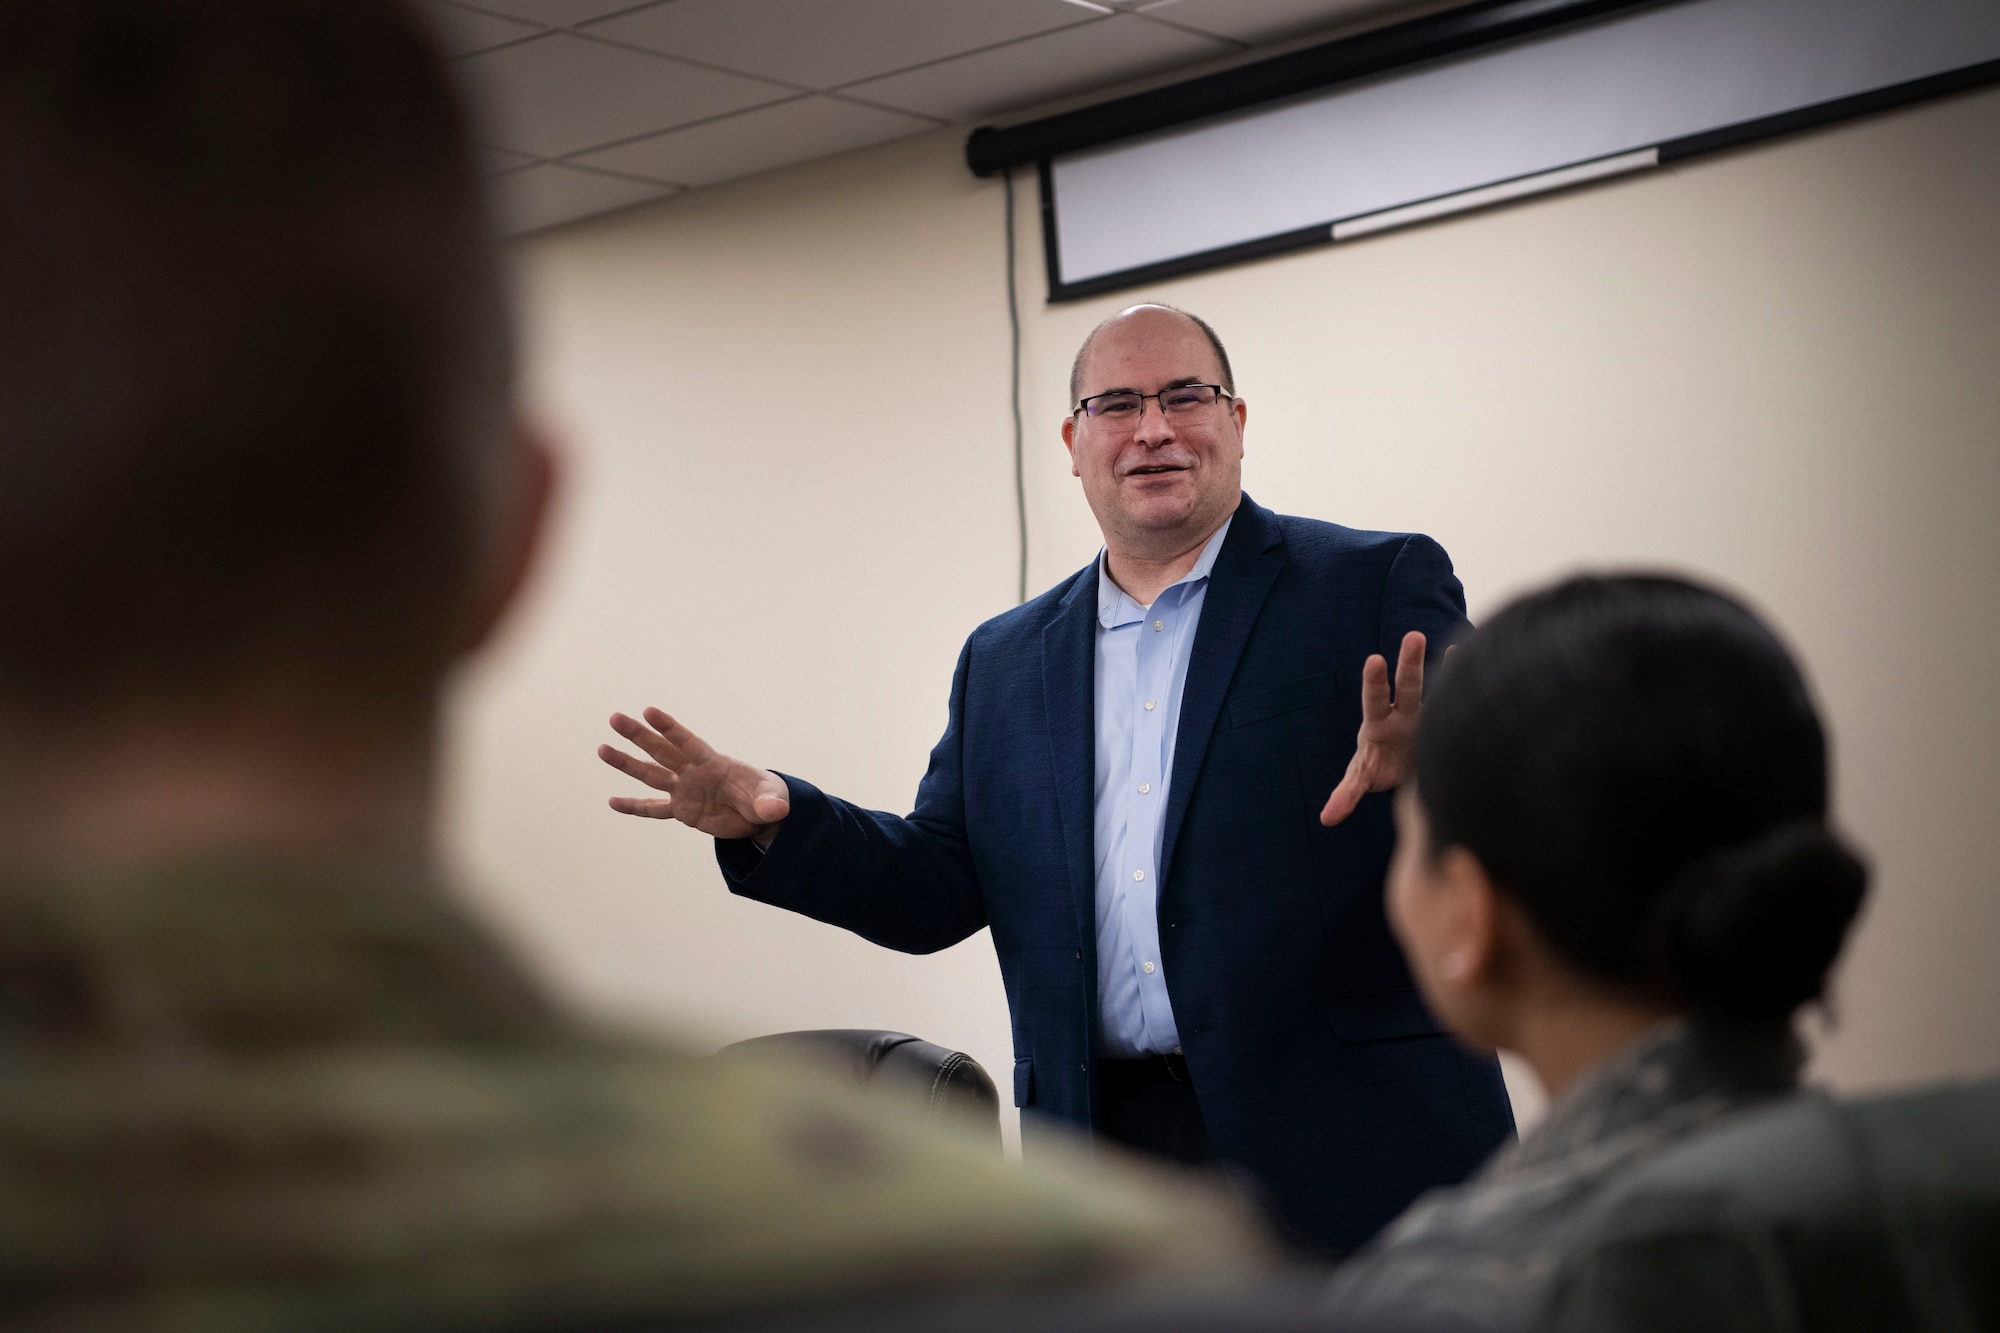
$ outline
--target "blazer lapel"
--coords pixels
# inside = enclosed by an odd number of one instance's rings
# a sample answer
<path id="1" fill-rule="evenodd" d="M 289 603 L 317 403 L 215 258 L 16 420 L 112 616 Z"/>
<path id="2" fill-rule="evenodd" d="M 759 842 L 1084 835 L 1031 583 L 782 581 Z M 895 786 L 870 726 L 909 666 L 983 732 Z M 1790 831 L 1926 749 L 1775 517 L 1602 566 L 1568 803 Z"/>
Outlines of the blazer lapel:
<path id="1" fill-rule="evenodd" d="M 1256 504 L 1245 494 L 1212 569 L 1191 653 L 1182 700 L 1159 867 L 1163 890 L 1171 871 L 1176 843 L 1217 719 L 1251 630 L 1284 561 L 1277 553 L 1283 538 L 1270 512 Z"/>
<path id="2" fill-rule="evenodd" d="M 1079 940 L 1090 959 L 1095 956 L 1094 797 L 1094 675 L 1097 578 L 1095 563 L 1080 574 L 1042 635 L 1042 672 L 1050 764 L 1053 772 Z M 1086 975 L 1095 981 L 1094 961 Z"/>

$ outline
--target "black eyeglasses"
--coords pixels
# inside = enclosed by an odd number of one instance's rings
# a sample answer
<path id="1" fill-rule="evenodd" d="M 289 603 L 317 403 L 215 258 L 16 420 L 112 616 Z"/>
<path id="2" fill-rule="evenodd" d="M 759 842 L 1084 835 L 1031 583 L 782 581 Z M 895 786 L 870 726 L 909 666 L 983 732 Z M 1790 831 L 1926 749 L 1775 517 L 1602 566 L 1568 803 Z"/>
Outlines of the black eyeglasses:
<path id="1" fill-rule="evenodd" d="M 1157 400 L 1163 415 L 1172 418 L 1187 418 L 1212 406 L 1221 399 L 1233 399 L 1233 395 L 1214 384 L 1186 384 L 1167 388 L 1154 395 L 1126 391 L 1114 391 L 1091 396 L 1080 401 L 1073 412 L 1081 412 L 1090 418 L 1112 424 L 1125 423 L 1135 425 L 1142 418 L 1146 399 Z"/>

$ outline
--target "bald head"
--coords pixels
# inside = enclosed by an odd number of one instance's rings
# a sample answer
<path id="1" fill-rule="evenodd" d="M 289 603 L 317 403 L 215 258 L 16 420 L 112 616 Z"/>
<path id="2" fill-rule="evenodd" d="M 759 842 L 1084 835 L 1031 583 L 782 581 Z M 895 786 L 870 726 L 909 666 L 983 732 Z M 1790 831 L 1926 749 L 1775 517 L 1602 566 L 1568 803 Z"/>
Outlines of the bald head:
<path id="1" fill-rule="evenodd" d="M 1073 373 L 1073 402 L 1119 391 L 1138 399 L 1138 409 L 1104 417 L 1074 408 L 1062 421 L 1062 438 L 1109 549 L 1113 579 L 1144 564 L 1173 572 L 1176 561 L 1188 560 L 1233 512 L 1239 500 L 1246 404 L 1234 395 L 1227 358 L 1213 331 L 1200 319 L 1170 307 L 1147 303 L 1124 310 L 1096 327 L 1079 353 Z M 1199 396 L 1162 397 L 1169 389 L 1193 385 L 1218 385 L 1226 394 L 1203 402 Z"/>
<path id="2" fill-rule="evenodd" d="M 1201 334 L 1213 351 L 1219 383 L 1224 390 L 1234 393 L 1233 372 L 1224 345 L 1212 327 L 1198 316 L 1173 306 L 1157 303 L 1145 303 L 1123 309 L 1100 322 L 1086 337 L 1076 353 L 1071 369 L 1069 402 L 1074 406 L 1084 394 L 1085 376 L 1090 353 L 1101 336 L 1113 328 L 1158 320 L 1163 313 L 1188 322 Z"/>

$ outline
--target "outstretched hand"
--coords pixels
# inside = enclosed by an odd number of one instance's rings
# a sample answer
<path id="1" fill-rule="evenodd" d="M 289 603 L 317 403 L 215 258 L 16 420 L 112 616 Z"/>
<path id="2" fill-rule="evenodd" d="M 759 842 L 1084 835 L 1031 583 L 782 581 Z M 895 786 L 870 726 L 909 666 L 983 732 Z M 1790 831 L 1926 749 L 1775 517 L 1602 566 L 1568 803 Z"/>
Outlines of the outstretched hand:
<path id="1" fill-rule="evenodd" d="M 600 745 L 597 754 L 606 763 L 664 794 L 659 797 L 612 797 L 608 804 L 619 813 L 659 819 L 675 819 L 700 832 L 722 839 L 754 839 L 766 845 L 789 812 L 789 790 L 779 775 L 721 754 L 677 721 L 657 708 L 646 708 L 643 722 L 617 712 L 609 718 L 612 729 L 651 757 L 650 763 L 610 745 Z"/>
<path id="2" fill-rule="evenodd" d="M 1405 635 L 1399 648 L 1393 702 L 1389 685 L 1389 668 L 1382 654 L 1371 655 L 1364 664 L 1362 687 L 1363 721 L 1358 733 L 1355 753 L 1341 782 L 1330 795 L 1319 817 L 1322 825 L 1334 826 L 1349 816 L 1365 794 L 1397 787 L 1409 774 L 1418 719 L 1422 709 L 1426 640 L 1422 632 L 1412 631 Z"/>

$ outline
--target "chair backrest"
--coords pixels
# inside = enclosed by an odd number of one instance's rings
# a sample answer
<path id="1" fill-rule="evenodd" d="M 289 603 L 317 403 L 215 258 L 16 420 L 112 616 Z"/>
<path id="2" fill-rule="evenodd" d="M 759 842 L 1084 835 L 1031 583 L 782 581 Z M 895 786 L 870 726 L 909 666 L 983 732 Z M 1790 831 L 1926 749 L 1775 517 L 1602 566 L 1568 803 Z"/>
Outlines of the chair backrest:
<path id="1" fill-rule="evenodd" d="M 835 1029 L 794 1031 L 754 1038 L 725 1047 L 719 1056 L 741 1053 L 806 1059 L 841 1072 L 859 1083 L 891 1086 L 923 1099 L 926 1114 L 931 1123 L 954 1125 L 959 1131 L 990 1135 L 996 1150 L 1000 1144 L 999 1101 L 995 1084 L 975 1059 L 963 1053 L 895 1031 Z"/>
<path id="2" fill-rule="evenodd" d="M 1899 1329 L 1952 1331 L 2000 1328 L 2000 1079 L 1842 1102 L 1812 1093 L 1732 1118 L 1662 1154 L 1599 1201 L 1588 1243 L 1562 1263 L 1549 1328 L 1637 1330 L 1698 1327 L 1717 1330 Z"/>

